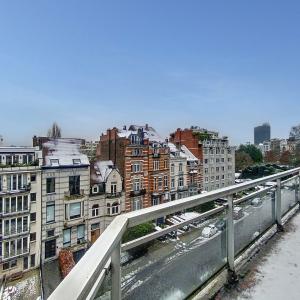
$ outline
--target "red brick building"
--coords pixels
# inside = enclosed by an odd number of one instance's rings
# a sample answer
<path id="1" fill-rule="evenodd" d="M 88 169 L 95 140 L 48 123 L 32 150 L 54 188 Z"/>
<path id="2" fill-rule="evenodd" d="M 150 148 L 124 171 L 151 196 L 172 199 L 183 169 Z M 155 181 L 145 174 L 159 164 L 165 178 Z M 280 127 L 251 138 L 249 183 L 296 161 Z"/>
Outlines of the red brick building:
<path id="1" fill-rule="evenodd" d="M 123 129 L 119 129 L 115 128 L 107 130 L 106 134 L 101 135 L 99 144 L 97 150 L 97 157 L 102 160 L 112 160 L 118 168 L 124 180 L 126 212 L 139 209 L 162 203 L 169 200 L 169 149 L 166 142 L 162 139 L 152 127 L 131 125 L 128 129 L 124 125 Z"/>

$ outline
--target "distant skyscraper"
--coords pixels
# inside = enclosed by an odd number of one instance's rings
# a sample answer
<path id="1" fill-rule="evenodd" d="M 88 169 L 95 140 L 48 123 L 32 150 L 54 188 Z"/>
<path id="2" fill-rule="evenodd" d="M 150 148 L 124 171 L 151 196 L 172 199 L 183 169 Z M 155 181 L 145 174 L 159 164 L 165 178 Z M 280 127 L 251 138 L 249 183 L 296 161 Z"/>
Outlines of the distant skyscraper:
<path id="1" fill-rule="evenodd" d="M 271 135 L 271 128 L 269 124 L 268 123 L 264 123 L 263 125 L 255 127 L 254 130 L 254 144 L 258 145 L 259 144 L 264 142 L 265 141 L 270 141 Z"/>

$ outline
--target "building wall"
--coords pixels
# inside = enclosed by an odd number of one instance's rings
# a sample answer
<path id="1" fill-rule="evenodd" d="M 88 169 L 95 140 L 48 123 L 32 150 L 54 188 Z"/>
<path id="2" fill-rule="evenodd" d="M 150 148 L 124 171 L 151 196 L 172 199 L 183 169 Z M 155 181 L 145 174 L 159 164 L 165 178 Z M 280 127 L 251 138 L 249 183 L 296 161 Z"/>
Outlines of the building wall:
<path id="1" fill-rule="evenodd" d="M 230 147 L 226 141 L 215 139 L 214 140 L 204 141 L 204 160 L 203 165 L 204 171 L 203 190 L 209 191 L 235 184 L 235 151 L 234 147 Z"/>
<path id="2" fill-rule="evenodd" d="M 259 145 L 259 144 L 264 142 L 265 141 L 270 141 L 271 135 L 271 129 L 269 124 L 263 124 L 263 125 L 255 127 L 254 130 L 254 144 Z"/>
<path id="3" fill-rule="evenodd" d="M 64 248 L 63 241 L 63 230 L 71 227 L 71 244 L 68 248 L 73 252 L 83 249 L 86 249 L 87 245 L 87 221 L 89 214 L 88 200 L 90 189 L 90 174 L 89 167 L 74 167 L 70 168 L 52 168 L 42 169 L 42 260 L 43 262 L 57 258 L 60 250 Z M 68 197 L 69 187 L 69 176 L 74 176 L 79 174 L 80 178 L 80 190 L 82 195 Z M 81 203 L 81 216 L 71 221 L 66 214 L 68 214 L 69 208 L 71 203 Z M 56 240 L 56 248 L 55 255 L 45 259 L 45 245 L 47 242 Z M 47 205 L 55 203 L 55 220 L 51 222 L 47 222 Z M 77 242 L 77 225 L 85 225 L 85 233 L 84 240 L 81 244 Z M 47 194 L 46 186 L 47 178 L 55 178 L 55 192 L 53 193 Z"/>
<path id="4" fill-rule="evenodd" d="M 41 212 L 41 200 L 40 187 L 41 173 L 38 166 L 24 166 L 20 167 L 8 167 L 0 168 L 0 207 L 1 205 L 0 214 L 1 220 L 0 224 L 2 237 L 1 241 L 0 262 L 0 278 L 5 275 L 8 276 L 38 267 L 40 263 L 40 244 L 41 232 L 40 228 Z M 28 188 L 20 190 L 18 188 L 12 191 L 8 184 L 8 177 L 12 178 L 22 176 L 24 184 L 25 180 Z M 26 231 L 23 223 L 22 231 L 18 232 L 18 223 L 20 219 L 23 222 L 27 218 L 28 229 Z M 15 251 L 7 256 L 5 251 L 7 243 L 10 243 L 10 251 L 15 247 Z M 27 240 L 27 247 L 22 247 L 19 241 Z M 9 211 L 6 210 L 6 203 L 10 203 Z M 9 232 L 6 231 L 7 222 L 9 222 Z M 16 209 L 12 209 L 13 203 L 16 203 Z M 25 202 L 27 198 L 28 209 Z M 13 241 L 15 241 L 15 246 L 13 246 Z M 15 219 L 15 227 L 13 224 Z M 18 210 L 20 206 L 22 209 Z M 27 260 L 27 267 L 25 266 Z M 20 245 L 22 249 L 20 251 Z"/>
<path id="5" fill-rule="evenodd" d="M 181 145 L 185 145 L 200 161 L 201 163 L 203 160 L 203 155 L 202 144 L 200 143 L 198 138 L 194 133 L 192 129 L 187 129 L 181 130 L 183 129 L 177 129 L 170 137 L 170 141 L 172 142 L 178 147 Z"/>
<path id="6" fill-rule="evenodd" d="M 189 196 L 188 187 L 188 180 L 189 176 L 188 172 L 187 159 L 179 156 L 172 156 L 170 159 L 170 200 L 174 200 L 183 198 Z M 183 184 L 179 185 L 180 180 L 179 179 L 179 178 L 183 178 L 182 179 Z M 182 167 L 180 171 L 180 163 Z"/>

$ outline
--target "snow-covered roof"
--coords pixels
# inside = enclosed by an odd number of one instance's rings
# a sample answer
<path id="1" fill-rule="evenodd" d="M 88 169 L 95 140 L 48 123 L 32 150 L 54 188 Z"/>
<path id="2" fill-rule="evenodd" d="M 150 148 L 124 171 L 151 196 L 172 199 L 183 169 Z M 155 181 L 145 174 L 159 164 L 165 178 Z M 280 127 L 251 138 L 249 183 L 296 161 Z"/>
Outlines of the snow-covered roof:
<path id="1" fill-rule="evenodd" d="M 71 166 L 89 165 L 89 161 L 87 155 L 81 153 L 80 148 L 81 144 L 75 139 L 69 139 L 63 138 L 65 139 L 52 139 L 47 142 L 43 144 L 43 149 L 45 154 L 44 159 L 44 166 L 50 167 Z"/>
<path id="2" fill-rule="evenodd" d="M 114 165 L 112 161 L 111 160 L 107 161 L 95 161 L 91 169 L 91 178 L 94 183 L 99 183 L 106 182 L 109 175 L 112 171 L 114 169 Z"/>
<path id="3" fill-rule="evenodd" d="M 198 158 L 184 145 L 182 145 L 181 148 L 182 153 L 185 155 L 188 161 L 198 161 Z"/>
<path id="4" fill-rule="evenodd" d="M 118 136 L 120 137 L 124 137 L 128 138 L 133 134 L 138 134 L 138 130 L 142 130 L 144 134 L 144 138 L 149 140 L 151 142 L 165 143 L 165 139 L 160 136 L 153 127 L 147 126 L 134 125 L 130 125 L 128 129 L 119 129 L 118 132 Z"/>
<path id="5" fill-rule="evenodd" d="M 34 147 L 16 146 L 12 146 L 8 147 L 0 147 L 0 153 L 33 153 L 38 150 Z"/>

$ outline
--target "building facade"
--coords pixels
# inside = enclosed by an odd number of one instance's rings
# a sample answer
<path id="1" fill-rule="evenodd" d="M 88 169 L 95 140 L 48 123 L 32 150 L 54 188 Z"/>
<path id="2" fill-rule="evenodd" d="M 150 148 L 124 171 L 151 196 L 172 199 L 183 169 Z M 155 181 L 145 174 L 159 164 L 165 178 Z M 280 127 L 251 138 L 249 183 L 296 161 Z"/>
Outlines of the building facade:
<path id="1" fill-rule="evenodd" d="M 270 141 L 271 137 L 271 129 L 270 124 L 266 123 L 263 124 L 254 128 L 254 144 L 257 145 L 266 141 Z"/>
<path id="2" fill-rule="evenodd" d="M 43 153 L 42 176 L 41 190 L 42 194 L 42 263 L 58 258 L 60 250 L 67 249 L 71 251 L 75 257 L 83 254 L 88 245 L 88 229 L 89 207 L 88 203 L 90 190 L 90 168 L 87 156 L 80 153 L 80 146 L 75 139 L 57 139 L 45 142 L 42 146 Z"/>
<path id="3" fill-rule="evenodd" d="M 227 137 L 219 137 L 219 132 L 210 131 L 193 125 L 190 129 L 178 129 L 170 135 L 170 141 L 174 143 L 178 147 L 182 147 L 184 146 L 198 159 L 201 166 L 199 175 L 194 170 L 196 176 L 196 183 L 200 190 L 210 191 L 216 189 L 234 184 L 235 180 L 235 148 L 230 146 Z M 201 180 L 201 184 L 197 182 L 197 180 Z"/>
<path id="4" fill-rule="evenodd" d="M 40 191 L 41 179 L 41 172 L 39 166 L 39 153 L 36 148 L 24 147 L 1 147 L 0 150 L 0 278 L 4 276 L 9 277 L 19 276 L 28 270 L 38 267 L 40 263 L 41 220 L 41 195 Z"/>
<path id="5" fill-rule="evenodd" d="M 123 185 L 122 178 L 118 169 L 114 165 L 112 161 L 96 161 L 91 164 L 90 170 L 91 174 L 90 181 L 89 212 L 88 239 L 93 244 L 100 235 L 111 222 L 114 217 L 125 211 L 125 196 L 123 190 Z"/>
<path id="6" fill-rule="evenodd" d="M 115 128 L 107 130 L 107 134 L 101 134 L 100 141 L 97 151 L 97 155 L 100 160 L 112 160 L 119 170 L 124 181 L 125 197 L 125 211 L 130 211 L 152 206 L 169 200 L 169 149 L 165 140 L 161 138 L 153 128 L 147 125 L 143 126 L 132 125 L 127 128 L 125 125 L 122 129 Z"/>

